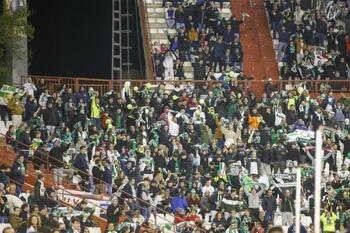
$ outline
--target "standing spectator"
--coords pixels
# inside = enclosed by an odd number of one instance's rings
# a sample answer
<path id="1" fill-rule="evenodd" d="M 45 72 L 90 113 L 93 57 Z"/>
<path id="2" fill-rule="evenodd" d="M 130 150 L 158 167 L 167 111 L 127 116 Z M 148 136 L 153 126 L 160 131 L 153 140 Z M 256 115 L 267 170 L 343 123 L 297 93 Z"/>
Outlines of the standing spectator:
<path id="1" fill-rule="evenodd" d="M 203 60 L 199 60 L 199 62 L 195 64 L 194 69 L 194 80 L 205 80 L 206 76 L 206 71 L 205 66 Z"/>
<path id="2" fill-rule="evenodd" d="M 176 25 L 176 29 L 179 29 L 185 26 L 185 16 L 183 8 L 180 4 L 177 9 L 175 11 L 175 17 Z"/>
<path id="3" fill-rule="evenodd" d="M 43 108 L 43 110 L 46 109 L 48 100 L 50 100 L 48 99 L 52 97 L 49 95 L 49 91 L 48 89 L 44 89 L 39 98 L 38 103 L 42 110 Z"/>
<path id="4" fill-rule="evenodd" d="M 96 92 L 96 94 L 91 96 L 90 98 L 91 102 L 91 118 L 93 122 L 94 126 L 96 126 L 97 130 L 101 130 L 101 113 L 100 98 L 99 100 L 98 95 Z"/>
<path id="5" fill-rule="evenodd" d="M 174 73 L 175 77 L 176 77 L 180 80 L 184 80 L 185 78 L 185 76 L 183 64 L 180 60 L 181 59 L 177 59 L 174 65 Z"/>
<path id="6" fill-rule="evenodd" d="M 25 108 L 25 112 L 24 121 L 28 122 L 29 121 L 30 121 L 34 114 L 35 112 L 36 114 L 38 110 L 38 106 L 35 98 L 33 97 L 35 96 L 29 96 L 26 101 Z"/>
<path id="7" fill-rule="evenodd" d="M 294 202 L 289 190 L 286 190 L 282 196 L 281 203 L 282 222 L 283 225 L 291 225 L 293 222 L 294 206 Z"/>
<path id="8" fill-rule="evenodd" d="M 24 108 L 21 101 L 20 101 L 18 93 L 14 93 L 12 97 L 9 101 L 8 103 L 8 107 L 11 113 L 12 117 L 12 121 L 14 126 L 17 127 L 22 123 L 22 116 L 24 112 Z"/>
<path id="9" fill-rule="evenodd" d="M 30 76 L 27 80 L 27 82 L 23 85 L 24 91 L 25 91 L 27 96 L 33 96 L 34 98 L 34 93 L 37 89 L 35 85 L 32 81 L 31 77 Z"/>
<path id="10" fill-rule="evenodd" d="M 85 146 L 81 146 L 80 149 L 79 153 L 74 160 L 74 162 L 73 166 L 77 169 L 78 169 L 78 173 L 82 179 L 83 186 L 84 184 L 85 186 L 85 182 L 88 180 L 89 168 L 87 155 L 86 148 Z"/>
<path id="11" fill-rule="evenodd" d="M 223 65 L 223 59 L 225 52 L 225 45 L 223 43 L 221 38 L 220 38 L 214 43 L 213 48 L 213 71 L 216 72 L 218 64 L 219 65 L 219 69 L 220 71 Z"/>
<path id="12" fill-rule="evenodd" d="M 174 80 L 174 65 L 173 58 L 171 52 L 167 52 L 165 58 L 163 62 L 163 65 L 165 72 L 164 80 Z"/>
<path id="13" fill-rule="evenodd" d="M 24 155 L 20 154 L 16 160 L 15 160 L 13 165 L 11 174 L 14 181 L 16 185 L 16 193 L 18 197 L 22 191 L 22 187 L 24 183 L 25 180 L 26 168 L 24 163 L 25 161 Z"/>
<path id="14" fill-rule="evenodd" d="M 175 21 L 175 9 L 170 5 L 166 11 L 166 20 L 168 28 L 172 29 L 173 28 L 174 28 L 176 22 Z"/>
<path id="15" fill-rule="evenodd" d="M 230 21 L 231 27 L 232 25 L 232 30 L 234 34 L 235 38 L 239 39 L 240 37 L 240 26 L 243 22 L 245 18 L 244 17 L 242 14 L 242 19 L 240 20 L 237 19 L 235 15 L 233 15 L 232 17 L 231 15 Z"/>
<path id="16" fill-rule="evenodd" d="M 282 61 L 284 55 L 289 42 L 289 36 L 287 31 L 286 33 L 286 27 L 285 29 L 284 25 L 279 33 L 278 53 L 277 57 L 278 61 Z"/>
<path id="17" fill-rule="evenodd" d="M 275 197 L 273 197 L 273 193 L 271 189 L 270 188 L 267 192 L 267 194 L 263 199 L 262 203 L 262 207 L 265 213 L 265 221 L 269 222 L 270 223 L 274 223 L 274 218 L 277 207 L 277 202 Z"/>
<path id="18" fill-rule="evenodd" d="M 47 104 L 47 106 L 43 111 L 43 118 L 46 128 L 48 132 L 48 135 L 53 135 L 55 131 L 55 129 L 59 124 L 59 117 L 58 113 L 55 108 L 52 102 L 50 100 Z"/>
<path id="19" fill-rule="evenodd" d="M 260 204 L 259 201 L 260 197 L 263 193 L 264 191 L 264 187 L 260 187 L 260 191 L 258 193 L 257 191 L 254 187 L 251 192 L 248 192 L 247 189 L 244 189 L 244 191 L 246 195 L 248 198 L 248 205 L 250 212 L 252 215 L 253 219 L 258 220 L 259 218 L 259 208 Z"/>
<path id="20" fill-rule="evenodd" d="M 53 142 L 53 148 L 50 150 L 49 155 L 50 155 L 49 160 L 53 173 L 53 179 L 56 186 L 62 186 L 64 173 L 65 163 L 63 159 L 63 153 L 67 152 L 68 146 L 69 145 L 61 145 L 61 140 L 56 138 Z"/>
<path id="21" fill-rule="evenodd" d="M 34 193 L 36 201 L 39 206 L 42 206 L 44 202 L 45 194 L 46 190 L 44 182 L 44 178 L 42 174 L 39 174 L 37 178 L 37 180 L 34 186 Z"/>
<path id="22" fill-rule="evenodd" d="M 110 196 L 112 196 L 113 192 L 112 191 L 112 184 L 113 180 L 111 167 L 110 163 L 105 160 L 104 159 L 102 163 L 104 172 L 103 173 L 103 180 L 105 184 L 105 193 Z"/>
<path id="23" fill-rule="evenodd" d="M 326 232 L 336 232 L 336 220 L 338 219 L 336 214 L 331 210 L 326 210 L 326 212 L 322 213 L 320 219 L 323 225 L 323 231 Z"/>
<path id="24" fill-rule="evenodd" d="M 327 21 L 325 16 L 322 16 L 321 18 L 317 20 L 316 29 L 318 36 L 318 40 L 319 44 L 318 45 L 322 47 L 324 46 L 324 41 L 326 37 L 327 33 Z"/>

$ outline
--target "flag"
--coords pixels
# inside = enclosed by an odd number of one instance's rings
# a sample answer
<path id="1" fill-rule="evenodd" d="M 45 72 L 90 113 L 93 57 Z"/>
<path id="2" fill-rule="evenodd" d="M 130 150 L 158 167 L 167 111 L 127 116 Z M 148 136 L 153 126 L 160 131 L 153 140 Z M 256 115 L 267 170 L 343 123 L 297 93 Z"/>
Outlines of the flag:
<path id="1" fill-rule="evenodd" d="M 315 139 L 315 133 L 314 131 L 304 130 L 300 130 L 298 129 L 288 134 L 287 135 L 288 142 L 297 142 L 295 141 L 305 144 L 311 144 L 315 142 L 314 137 Z"/>
<path id="2" fill-rule="evenodd" d="M 226 164 L 224 162 L 220 162 L 219 164 L 218 175 L 219 177 L 225 180 L 227 180 L 226 171 Z"/>
<path id="3" fill-rule="evenodd" d="M 13 86 L 5 85 L 5 84 L 1 87 L 0 92 L 0 97 L 4 98 L 8 98 L 14 94 L 14 93 L 18 93 L 21 98 L 25 93 L 24 90 L 17 88 Z"/>

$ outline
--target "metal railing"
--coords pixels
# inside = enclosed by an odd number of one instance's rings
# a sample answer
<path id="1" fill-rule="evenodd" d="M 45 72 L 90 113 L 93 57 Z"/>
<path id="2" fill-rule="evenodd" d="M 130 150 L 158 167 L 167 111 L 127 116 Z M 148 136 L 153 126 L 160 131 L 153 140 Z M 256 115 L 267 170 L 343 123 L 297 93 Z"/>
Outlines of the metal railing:
<path id="1" fill-rule="evenodd" d="M 56 93 L 60 91 L 63 85 L 73 89 L 73 91 L 78 92 L 80 87 L 85 87 L 85 92 L 91 87 L 102 95 L 110 90 L 119 91 L 123 88 L 125 81 L 131 82 L 131 86 L 136 86 L 140 87 L 148 83 L 152 85 L 158 85 L 162 84 L 167 85 L 186 85 L 190 84 L 199 87 L 204 85 L 208 86 L 209 90 L 213 90 L 217 85 L 221 85 L 223 81 L 192 80 L 117 80 L 113 81 L 104 79 L 84 78 L 76 77 L 61 77 L 43 76 L 30 75 L 26 76 L 22 76 L 22 85 L 28 77 L 31 77 L 34 83 L 37 84 L 42 78 L 45 82 L 45 86 L 51 91 Z M 328 86 L 334 92 L 341 92 L 350 93 L 350 80 L 272 80 L 271 82 L 274 86 L 276 91 L 280 92 L 298 86 L 302 85 L 306 86 L 311 95 L 316 95 L 321 93 L 323 86 Z M 265 85 L 268 83 L 264 80 L 239 80 L 231 82 L 241 87 L 244 93 L 254 92 L 257 96 L 261 95 Z"/>
<path id="2" fill-rule="evenodd" d="M 152 42 L 150 38 L 151 32 L 150 33 L 149 17 L 147 9 L 145 2 L 145 0 L 137 0 L 140 18 L 142 36 L 143 40 L 144 53 L 145 61 L 146 75 L 146 79 L 155 79 L 155 64 L 153 59 Z"/>
<path id="3" fill-rule="evenodd" d="M 175 216 L 171 213 L 167 211 L 166 210 L 153 205 L 135 196 L 132 196 L 128 193 L 122 190 L 117 190 L 119 191 L 127 197 L 128 197 L 132 198 L 136 200 L 140 203 L 145 204 L 149 206 L 160 213 L 166 214 L 172 216 L 175 220 Z M 66 165 L 65 163 L 52 156 L 47 152 L 39 152 L 40 154 L 45 156 L 47 158 L 45 159 L 44 159 L 36 157 L 34 158 L 45 164 L 46 164 L 46 169 L 48 170 L 53 167 L 49 162 L 51 160 L 62 164 L 62 166 Z M 24 148 L 28 148 L 29 151 L 30 146 L 24 144 L 18 141 L 14 140 L 11 141 L 17 145 L 14 149 L 22 151 L 21 150 L 16 147 L 20 145 Z M 88 177 L 90 175 L 86 172 L 78 169 L 75 169 L 76 172 L 83 174 Z M 104 181 L 100 179 L 96 178 L 94 178 L 94 180 L 100 182 L 98 183 L 102 185 L 106 185 L 108 184 Z M 36 163 L 32 160 L 26 159 L 26 163 L 27 162 L 33 163 L 32 164 L 40 167 L 40 164 Z M 162 219 L 170 224 L 174 224 L 171 222 L 167 219 L 160 216 L 156 217 Z M 1 133 L 0 132 L 0 137 L 4 137 L 6 139 L 13 139 Z M 69 194 L 74 196 L 78 196 L 77 195 L 65 189 L 64 191 Z M 27 171 L 28 176 L 29 175 L 36 176 L 33 172 Z M 118 199 L 125 201 L 127 201 L 126 199 L 118 195 Z M 86 201 L 96 207 L 98 206 L 94 203 L 90 202 L 87 199 Z M 89 192 L 88 188 L 82 187 L 83 191 Z M 146 208 L 139 205 L 138 205 L 139 209 L 143 209 Z M 110 197 L 106 200 L 110 200 L 113 198 L 111 197 Z M 2 142 L 0 143 L 4 143 L 6 142 Z"/>

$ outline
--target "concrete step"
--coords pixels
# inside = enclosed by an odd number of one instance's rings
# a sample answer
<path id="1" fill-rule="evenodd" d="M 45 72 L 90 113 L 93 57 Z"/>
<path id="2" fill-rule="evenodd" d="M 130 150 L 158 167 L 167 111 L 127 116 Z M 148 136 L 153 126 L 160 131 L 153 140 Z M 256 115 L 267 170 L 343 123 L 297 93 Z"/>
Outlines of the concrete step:
<path id="1" fill-rule="evenodd" d="M 156 33 L 165 34 L 172 34 L 170 35 L 176 34 L 176 30 L 174 29 L 160 28 L 156 29 L 158 28 L 150 28 L 150 33 L 153 34 L 158 34 Z"/>
<path id="2" fill-rule="evenodd" d="M 167 35 L 163 33 L 151 33 L 151 36 L 150 34 L 152 43 L 158 41 L 160 43 L 169 43 L 168 38 L 167 40 Z M 164 42 L 161 42 L 162 41 Z"/>
<path id="3" fill-rule="evenodd" d="M 169 28 L 167 27 L 166 23 L 151 23 L 150 25 L 149 23 L 149 27 L 152 29 L 153 28 L 161 29 L 165 30 Z"/>
<path id="4" fill-rule="evenodd" d="M 148 12 L 148 18 L 165 18 L 165 12 Z"/>
<path id="5" fill-rule="evenodd" d="M 166 44 L 169 43 L 169 42 L 167 38 L 166 39 L 162 38 L 164 39 L 157 39 L 156 37 L 154 38 L 151 37 L 151 41 L 153 45 L 156 41 L 158 45 L 162 44 Z"/>
<path id="6" fill-rule="evenodd" d="M 157 7 L 155 8 L 153 7 L 147 7 L 147 12 L 150 13 L 163 13 L 165 15 L 164 9 L 160 7 L 161 8 Z"/>

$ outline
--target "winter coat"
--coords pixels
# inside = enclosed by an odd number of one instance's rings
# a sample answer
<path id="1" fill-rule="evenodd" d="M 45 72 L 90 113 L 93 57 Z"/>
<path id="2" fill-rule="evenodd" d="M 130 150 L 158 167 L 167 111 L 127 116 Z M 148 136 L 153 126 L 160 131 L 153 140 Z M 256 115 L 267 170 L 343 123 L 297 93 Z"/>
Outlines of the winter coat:
<path id="1" fill-rule="evenodd" d="M 9 100 L 8 104 L 8 108 L 9 108 L 12 115 L 22 115 L 24 111 L 24 110 L 23 106 L 21 102 L 12 98 L 13 99 Z"/>

